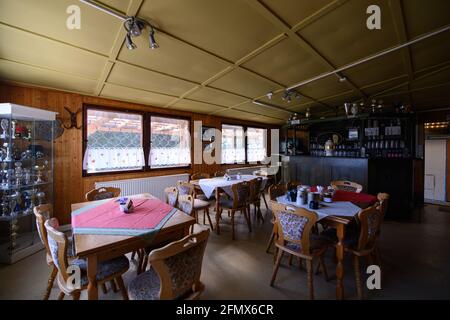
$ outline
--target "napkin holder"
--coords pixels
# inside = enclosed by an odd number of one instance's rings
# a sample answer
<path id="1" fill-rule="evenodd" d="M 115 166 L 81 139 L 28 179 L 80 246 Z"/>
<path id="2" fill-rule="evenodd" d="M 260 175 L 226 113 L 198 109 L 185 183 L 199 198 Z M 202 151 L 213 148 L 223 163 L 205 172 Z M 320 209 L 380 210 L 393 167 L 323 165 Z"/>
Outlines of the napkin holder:
<path id="1" fill-rule="evenodd" d="M 129 213 L 133 212 L 133 208 L 134 209 L 132 200 L 128 198 L 122 198 L 118 200 L 119 202 L 119 207 L 121 211 L 125 213 Z"/>

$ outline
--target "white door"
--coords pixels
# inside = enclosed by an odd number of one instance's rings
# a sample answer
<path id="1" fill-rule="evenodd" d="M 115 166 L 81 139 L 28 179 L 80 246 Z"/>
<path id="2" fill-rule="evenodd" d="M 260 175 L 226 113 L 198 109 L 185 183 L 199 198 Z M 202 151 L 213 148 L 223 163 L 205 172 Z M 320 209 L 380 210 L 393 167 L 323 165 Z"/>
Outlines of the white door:
<path id="1" fill-rule="evenodd" d="M 425 140 L 425 170 L 424 193 L 425 199 L 441 201 L 445 201 L 445 186 L 446 164 L 446 140 Z"/>

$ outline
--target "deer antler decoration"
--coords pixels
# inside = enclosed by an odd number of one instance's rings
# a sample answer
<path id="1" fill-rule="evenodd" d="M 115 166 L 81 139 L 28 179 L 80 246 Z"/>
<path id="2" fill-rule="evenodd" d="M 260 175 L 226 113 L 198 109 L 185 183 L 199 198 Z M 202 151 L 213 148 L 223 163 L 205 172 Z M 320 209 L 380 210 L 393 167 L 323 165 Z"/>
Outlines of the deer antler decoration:
<path id="1" fill-rule="evenodd" d="M 82 127 L 82 125 L 78 126 L 77 120 L 77 116 L 81 109 L 77 110 L 76 112 L 72 112 L 66 107 L 63 108 L 70 114 L 70 126 L 67 126 L 63 124 L 63 127 L 66 129 L 73 129 L 71 128 L 81 129 Z"/>

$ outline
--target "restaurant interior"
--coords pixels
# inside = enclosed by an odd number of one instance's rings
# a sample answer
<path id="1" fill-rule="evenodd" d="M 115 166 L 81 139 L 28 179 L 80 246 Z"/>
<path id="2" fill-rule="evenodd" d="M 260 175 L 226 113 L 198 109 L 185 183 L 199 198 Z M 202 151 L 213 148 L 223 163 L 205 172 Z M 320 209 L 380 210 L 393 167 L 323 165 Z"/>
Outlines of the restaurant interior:
<path id="1" fill-rule="evenodd" d="M 348 300 L 449 299 L 450 171 L 450 0 L 4 0 L 0 2 L 0 300 Z"/>

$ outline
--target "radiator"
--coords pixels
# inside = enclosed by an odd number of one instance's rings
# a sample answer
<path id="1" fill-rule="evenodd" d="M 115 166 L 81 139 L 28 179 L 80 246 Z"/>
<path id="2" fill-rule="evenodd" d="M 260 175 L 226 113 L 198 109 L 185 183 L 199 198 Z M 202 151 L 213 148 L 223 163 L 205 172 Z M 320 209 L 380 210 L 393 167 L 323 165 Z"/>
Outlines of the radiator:
<path id="1" fill-rule="evenodd" d="M 245 174 L 253 174 L 254 170 L 255 171 L 261 170 L 261 168 L 265 168 L 268 166 L 255 166 L 253 167 L 249 167 L 235 168 L 227 169 L 227 171 L 229 174 L 233 174 L 233 175 L 238 173 Z"/>
<path id="2" fill-rule="evenodd" d="M 172 186 L 176 186 L 178 181 L 189 181 L 189 174 L 178 174 L 176 175 L 171 175 L 150 177 L 134 179 L 120 180 L 111 181 L 103 182 L 95 182 L 95 188 L 106 187 L 116 187 L 121 189 L 121 196 L 127 196 L 135 194 L 149 193 L 163 201 L 165 197 L 164 194 L 164 188 Z"/>

